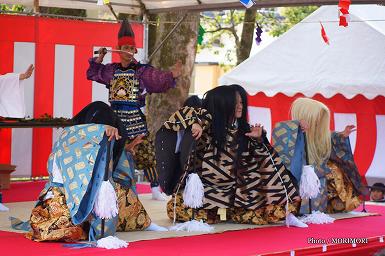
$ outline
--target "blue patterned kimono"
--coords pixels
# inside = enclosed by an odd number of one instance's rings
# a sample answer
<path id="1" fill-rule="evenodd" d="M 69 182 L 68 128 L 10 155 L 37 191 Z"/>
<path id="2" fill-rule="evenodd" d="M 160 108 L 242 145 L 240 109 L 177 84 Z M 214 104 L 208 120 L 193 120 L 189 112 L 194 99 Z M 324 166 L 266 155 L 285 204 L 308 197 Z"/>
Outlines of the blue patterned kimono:
<path id="1" fill-rule="evenodd" d="M 50 187 L 62 187 L 64 192 L 66 203 L 70 213 L 71 220 L 74 225 L 78 225 L 87 221 L 90 223 L 89 238 L 90 241 L 96 240 L 100 238 L 101 228 L 101 219 L 96 216 L 93 212 L 93 208 L 97 193 L 103 180 L 105 171 L 107 150 L 107 137 L 104 135 L 106 126 L 98 124 L 84 124 L 64 128 L 49 157 L 48 164 L 48 169 L 50 180 L 41 194 L 40 198 L 45 195 Z M 132 182 L 134 177 L 131 156 L 123 152 L 115 169 L 110 175 L 109 178 L 112 183 L 116 182 L 135 191 L 134 183 Z M 105 221 L 105 236 L 115 235 L 118 216 Z M 57 182 L 61 174 L 53 171 L 54 161 L 61 173 L 62 182 Z M 113 142 L 111 142 L 111 156 L 112 154 Z"/>
<path id="2" fill-rule="evenodd" d="M 328 166 L 328 161 L 332 162 L 342 169 L 344 173 L 349 179 L 353 186 L 355 193 L 359 194 L 362 186 L 361 179 L 354 161 L 349 139 L 342 136 L 335 132 L 332 132 L 332 150 L 330 158 L 319 167 L 315 167 L 315 172 L 320 180 L 321 186 L 320 192 L 317 198 L 311 200 L 312 210 L 318 210 L 326 213 L 328 201 L 328 189 L 326 176 L 332 171 Z M 274 147 L 287 167 L 299 183 L 302 173 L 302 168 L 306 163 L 304 135 L 301 129 L 298 121 L 287 121 L 277 123 L 273 131 L 272 138 Z M 304 214 L 309 212 L 309 200 L 303 198 L 300 213 Z"/>

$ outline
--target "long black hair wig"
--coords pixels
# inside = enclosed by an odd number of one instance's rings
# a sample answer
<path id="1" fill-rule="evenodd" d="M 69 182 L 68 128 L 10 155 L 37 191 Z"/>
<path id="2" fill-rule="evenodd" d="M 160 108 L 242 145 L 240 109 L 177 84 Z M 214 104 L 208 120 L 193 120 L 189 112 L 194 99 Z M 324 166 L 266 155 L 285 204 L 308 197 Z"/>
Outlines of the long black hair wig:
<path id="1" fill-rule="evenodd" d="M 228 86 L 231 87 L 235 89 L 239 94 L 241 98 L 242 102 L 242 116 L 239 118 L 237 118 L 238 126 L 238 134 L 237 141 L 239 146 L 238 148 L 237 159 L 241 159 L 239 157 L 241 153 L 247 150 L 247 146 L 248 140 L 247 136 L 244 134 L 250 132 L 250 126 L 248 122 L 248 102 L 247 93 L 245 89 L 241 86 L 237 84 L 232 84 Z"/>
<path id="2" fill-rule="evenodd" d="M 227 130 L 232 125 L 234 117 L 235 112 L 236 98 L 236 91 L 234 88 L 227 86 L 219 86 L 205 93 L 202 106 L 205 109 L 211 114 L 212 118 L 211 131 L 213 139 L 213 142 L 218 150 L 217 158 L 219 156 L 219 152 L 223 151 L 225 144 L 226 140 Z"/>
<path id="3" fill-rule="evenodd" d="M 189 106 L 188 107 L 198 108 L 202 107 L 202 99 L 200 98 L 196 95 L 191 95 L 193 96 L 188 97 L 185 101 L 183 105 L 183 107 Z"/>
<path id="4" fill-rule="evenodd" d="M 241 98 L 242 102 L 242 107 L 243 105 L 242 111 L 242 115 L 241 117 L 237 119 L 238 123 L 238 126 L 240 130 L 243 134 L 248 132 L 250 131 L 250 127 L 248 123 L 248 102 L 247 93 L 245 89 L 241 86 L 237 84 L 233 84 L 228 86 L 231 87 L 235 89 L 239 94 Z"/>

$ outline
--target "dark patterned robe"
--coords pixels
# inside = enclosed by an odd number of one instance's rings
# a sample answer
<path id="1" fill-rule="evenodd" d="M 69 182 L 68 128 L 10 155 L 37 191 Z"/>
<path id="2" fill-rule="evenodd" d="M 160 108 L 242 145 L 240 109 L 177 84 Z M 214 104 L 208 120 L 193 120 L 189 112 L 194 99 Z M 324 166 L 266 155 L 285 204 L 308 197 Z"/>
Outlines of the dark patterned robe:
<path id="1" fill-rule="evenodd" d="M 204 209 L 209 210 L 223 208 L 232 208 L 252 210 L 257 210 L 270 205 L 284 205 L 287 201 L 292 202 L 294 197 L 298 195 L 295 180 L 286 169 L 281 160 L 268 142 L 260 143 L 251 139 L 247 143 L 247 147 L 246 151 L 242 153 L 241 158 L 236 165 L 236 154 L 238 147 L 237 139 L 238 133 L 238 129 L 228 129 L 226 137 L 227 139 L 223 152 L 221 152 L 219 160 L 215 159 L 216 149 L 213 142 L 210 125 L 212 119 L 210 114 L 204 109 L 193 110 L 193 108 L 185 107 L 172 115 L 169 120 L 165 122 L 163 129 L 175 131 L 176 132 L 182 129 L 188 129 L 195 123 L 199 123 L 203 128 L 203 133 L 200 139 L 196 143 L 184 167 L 184 173 L 196 172 L 200 177 L 204 186 Z M 160 172 L 162 171 L 162 163 L 167 164 L 167 157 L 159 162 Z M 159 149 L 166 145 L 155 145 Z"/>

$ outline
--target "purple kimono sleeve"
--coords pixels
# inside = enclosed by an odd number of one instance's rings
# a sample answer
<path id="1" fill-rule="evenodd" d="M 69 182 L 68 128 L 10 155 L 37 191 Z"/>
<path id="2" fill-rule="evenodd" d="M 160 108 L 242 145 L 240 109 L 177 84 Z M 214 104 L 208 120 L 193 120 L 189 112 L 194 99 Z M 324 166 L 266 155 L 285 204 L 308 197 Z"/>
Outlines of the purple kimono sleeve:
<path id="1" fill-rule="evenodd" d="M 151 66 L 147 65 L 139 68 L 138 72 L 138 76 L 141 83 L 144 87 L 148 93 L 159 93 L 164 92 L 171 88 L 174 88 L 176 85 L 175 79 L 173 77 L 172 72 L 168 72 L 159 70 Z"/>
<path id="2" fill-rule="evenodd" d="M 88 60 L 90 65 L 87 71 L 87 79 L 90 80 L 95 81 L 99 83 L 105 84 L 107 88 L 108 88 L 113 77 L 114 72 L 116 68 L 116 66 L 114 63 L 106 64 L 99 63 L 95 62 L 96 58 L 92 58 Z"/>

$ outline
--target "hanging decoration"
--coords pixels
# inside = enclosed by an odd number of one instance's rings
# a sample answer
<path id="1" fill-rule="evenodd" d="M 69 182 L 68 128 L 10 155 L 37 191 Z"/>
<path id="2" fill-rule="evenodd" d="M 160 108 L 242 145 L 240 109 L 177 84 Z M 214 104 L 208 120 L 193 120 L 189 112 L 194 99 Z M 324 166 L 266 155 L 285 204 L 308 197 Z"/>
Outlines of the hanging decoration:
<path id="1" fill-rule="evenodd" d="M 198 37 L 197 39 L 198 45 L 202 45 L 203 39 L 203 37 L 206 31 L 204 29 L 200 24 L 199 26 Z"/>
<path id="2" fill-rule="evenodd" d="M 348 22 L 350 18 L 349 13 L 349 9 L 351 2 L 351 0 L 339 0 L 338 9 L 339 7 L 339 18 L 340 18 L 339 22 L 339 26 L 347 27 L 348 26 Z"/>
<path id="3" fill-rule="evenodd" d="M 263 31 L 259 24 L 258 23 L 257 21 L 256 26 L 256 38 L 255 40 L 257 45 L 260 45 L 261 41 L 262 41 L 261 36 L 263 32 Z"/>
<path id="4" fill-rule="evenodd" d="M 252 7 L 255 3 L 255 1 L 253 0 L 240 0 L 240 4 L 241 3 L 247 8 L 248 8 Z"/>
<path id="5" fill-rule="evenodd" d="M 106 5 L 110 3 L 110 0 L 98 0 L 97 3 L 97 5 Z"/>
<path id="6" fill-rule="evenodd" d="M 325 43 L 329 45 L 329 39 L 324 28 L 323 24 L 320 22 L 321 28 L 321 35 Z"/>

